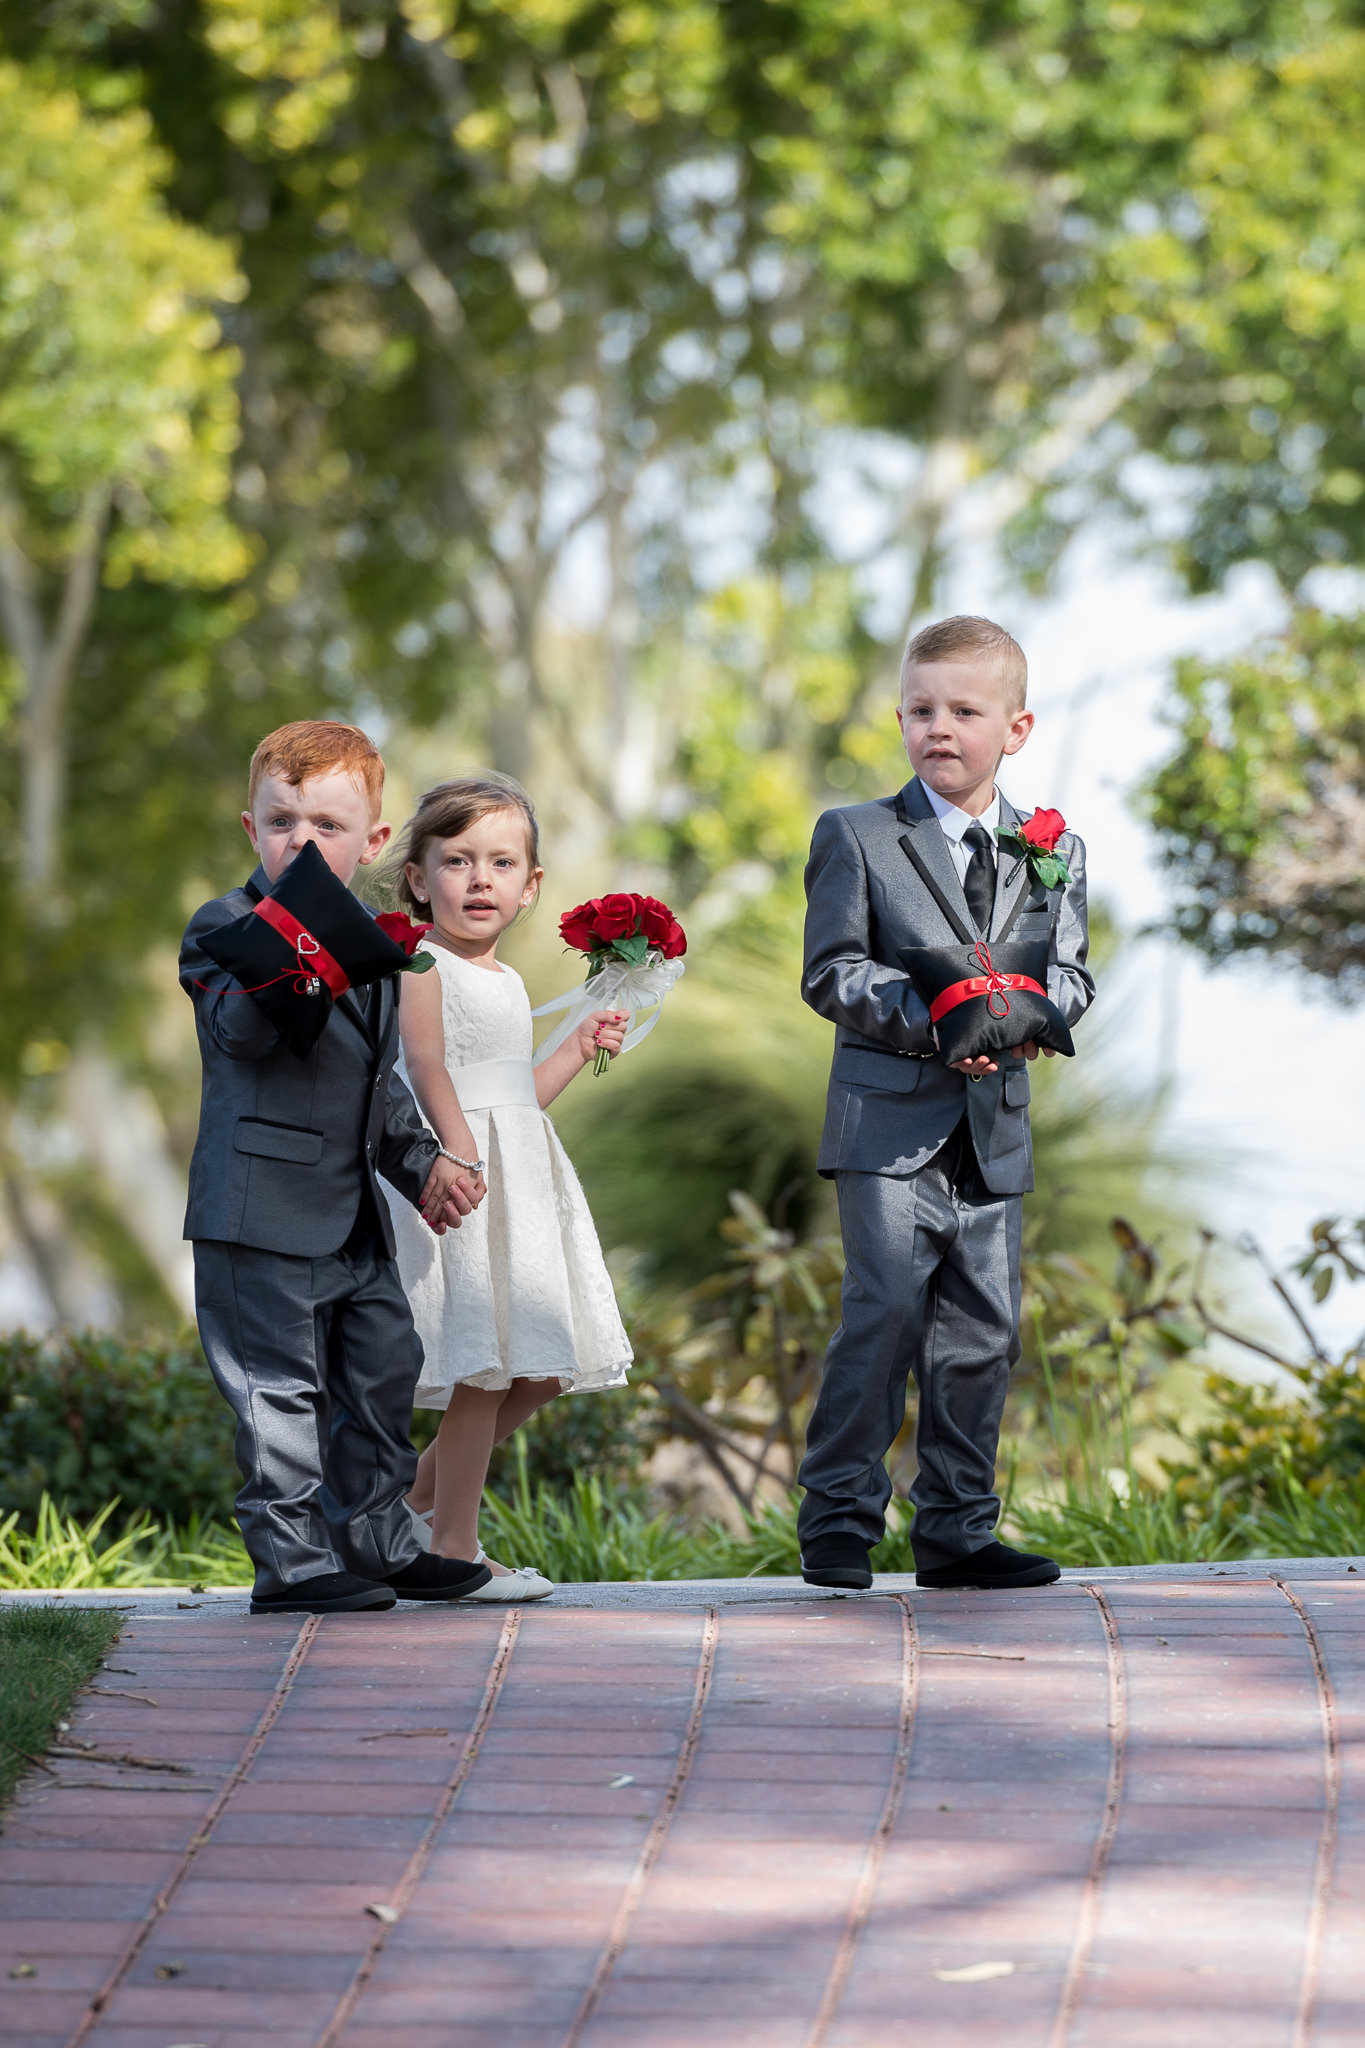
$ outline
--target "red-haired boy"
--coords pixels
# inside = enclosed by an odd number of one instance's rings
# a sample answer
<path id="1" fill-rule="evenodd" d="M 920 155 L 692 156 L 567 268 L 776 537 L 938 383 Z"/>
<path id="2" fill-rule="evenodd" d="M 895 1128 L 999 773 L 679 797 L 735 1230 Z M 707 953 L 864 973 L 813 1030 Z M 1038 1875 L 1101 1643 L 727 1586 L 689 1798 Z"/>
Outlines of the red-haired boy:
<path id="1" fill-rule="evenodd" d="M 260 861 L 246 886 L 204 905 L 189 922 L 180 957 L 180 980 L 194 1004 L 203 1072 L 200 1130 L 192 1161 L 185 1235 L 194 1241 L 198 1322 L 210 1370 L 237 1417 L 238 1520 L 256 1571 L 251 1612 L 322 1612 L 392 1606 L 396 1598 L 451 1600 L 488 1582 L 488 1567 L 422 1553 L 404 1502 L 416 1469 L 407 1427 L 423 1353 L 397 1272 L 389 1213 L 374 1178 L 380 1172 L 441 1232 L 470 1212 L 472 1177 L 441 1152 L 392 1067 L 398 1051 L 397 1006 L 392 978 L 340 993 L 309 1052 L 291 1051 L 257 994 L 215 963 L 201 942 L 266 899 L 310 843 L 343 886 L 380 854 L 392 831 L 380 818 L 384 761 L 364 732 L 338 722 L 300 721 L 268 735 L 253 754 L 243 825 Z"/>

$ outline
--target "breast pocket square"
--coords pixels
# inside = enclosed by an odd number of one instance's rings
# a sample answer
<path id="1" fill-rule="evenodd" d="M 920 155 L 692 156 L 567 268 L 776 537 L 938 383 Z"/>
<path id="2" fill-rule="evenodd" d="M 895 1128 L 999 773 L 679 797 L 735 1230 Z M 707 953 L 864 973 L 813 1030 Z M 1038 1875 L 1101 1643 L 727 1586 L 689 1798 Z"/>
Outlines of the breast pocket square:
<path id="1" fill-rule="evenodd" d="M 1049 941 L 1045 939 L 1008 941 L 991 948 L 986 941 L 951 947 L 902 949 L 899 956 L 916 993 L 928 1007 L 943 1061 L 948 1064 L 1009 1050 L 1029 1041 L 1069 1057 L 1075 1054 L 1069 1027 L 1046 993 Z"/>

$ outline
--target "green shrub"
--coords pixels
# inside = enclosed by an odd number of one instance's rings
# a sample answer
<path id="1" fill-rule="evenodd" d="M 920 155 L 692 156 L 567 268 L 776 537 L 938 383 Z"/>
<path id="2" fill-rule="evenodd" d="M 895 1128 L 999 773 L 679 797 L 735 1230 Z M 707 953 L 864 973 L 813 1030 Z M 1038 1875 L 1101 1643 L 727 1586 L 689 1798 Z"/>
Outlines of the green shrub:
<path id="1" fill-rule="evenodd" d="M 0 1515 L 14 1513 L 25 1528 L 34 1528 L 44 1494 L 75 1518 L 88 1520 L 117 1500 L 121 1517 L 147 1514 L 159 1524 L 229 1519 L 239 1481 L 233 1453 L 233 1421 L 196 1344 L 129 1345 L 110 1337 L 81 1332 L 44 1340 L 20 1333 L 0 1337 Z"/>
<path id="2" fill-rule="evenodd" d="M 639 1383 L 619 1389 L 602 1390 L 581 1396 L 563 1396 L 546 1405 L 492 1453 L 488 1483 L 494 1491 L 505 1491 L 515 1480 L 523 1455 L 531 1483 L 567 1495 L 579 1474 L 594 1473 L 615 1487 L 631 1493 L 638 1484 L 635 1476 L 658 1442 L 658 1412 L 654 1402 L 642 1398 Z"/>
<path id="3" fill-rule="evenodd" d="M 1207 1513 L 1216 1499 L 1248 1508 L 1283 1497 L 1288 1477 L 1310 1496 L 1360 1480 L 1365 1468 L 1365 1358 L 1353 1353 L 1339 1362 L 1316 1362 L 1294 1369 L 1305 1390 L 1304 1398 L 1288 1396 L 1279 1388 L 1259 1382 L 1250 1384 L 1221 1373 L 1208 1375 L 1206 1389 L 1217 1409 L 1215 1420 L 1190 1434 L 1191 1457 L 1172 1469 L 1181 1500 L 1193 1509 Z"/>

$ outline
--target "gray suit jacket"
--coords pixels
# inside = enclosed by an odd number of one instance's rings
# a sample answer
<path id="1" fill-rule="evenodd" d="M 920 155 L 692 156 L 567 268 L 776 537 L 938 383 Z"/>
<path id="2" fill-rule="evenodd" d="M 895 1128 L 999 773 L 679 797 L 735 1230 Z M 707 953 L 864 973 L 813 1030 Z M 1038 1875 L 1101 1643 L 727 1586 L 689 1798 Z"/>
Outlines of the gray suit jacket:
<path id="1" fill-rule="evenodd" d="M 816 825 L 805 879 L 808 902 L 802 994 L 811 1007 L 838 1026 L 818 1168 L 825 1176 L 844 1170 L 906 1176 L 928 1163 L 966 1113 L 982 1176 L 994 1194 L 1024 1193 L 1033 1187 L 1028 1066 L 1021 1054 L 1005 1055 L 996 1074 L 972 1084 L 937 1058 L 928 1012 L 897 961 L 900 947 L 961 944 L 901 841 L 908 838 L 969 929 L 972 921 L 947 841 L 921 785 L 914 779 L 895 797 L 825 812 Z M 1092 1001 L 1095 986 L 1086 966 L 1088 946 L 1084 845 L 1073 833 L 1064 833 L 1057 846 L 1073 878 L 1059 893 L 1033 888 L 1011 934 L 1021 940 L 1051 934 L 1048 994 L 1071 1025 Z M 998 934 L 1029 885 L 1026 869 L 1007 889 L 1011 861 L 1000 859 L 990 935 Z M 1001 824 L 1021 821 L 1002 795 Z"/>
<path id="2" fill-rule="evenodd" d="M 387 1202 L 377 1187 L 376 1171 L 416 1204 L 438 1150 L 405 1084 L 391 1073 L 399 1048 L 396 993 L 392 979 L 341 996 L 309 1057 L 301 1060 L 283 1044 L 262 1009 L 199 946 L 199 937 L 247 912 L 270 885 L 259 867 L 248 885 L 202 906 L 188 925 L 179 960 L 180 981 L 194 1004 L 202 1065 L 201 1117 L 191 1168 L 185 1237 L 230 1242 L 312 1259 L 336 1252 L 347 1239 L 367 1191 L 389 1257 L 395 1249 Z"/>

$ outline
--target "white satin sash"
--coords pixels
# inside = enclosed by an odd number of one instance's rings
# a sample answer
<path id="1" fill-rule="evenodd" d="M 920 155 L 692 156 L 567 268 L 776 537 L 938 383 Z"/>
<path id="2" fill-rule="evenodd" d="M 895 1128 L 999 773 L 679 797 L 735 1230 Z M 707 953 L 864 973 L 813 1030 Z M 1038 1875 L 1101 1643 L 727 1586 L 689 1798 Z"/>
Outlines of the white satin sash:
<path id="1" fill-rule="evenodd" d="M 501 1059 L 472 1064 L 448 1070 L 461 1108 L 465 1112 L 513 1105 L 539 1107 L 531 1060 Z"/>

